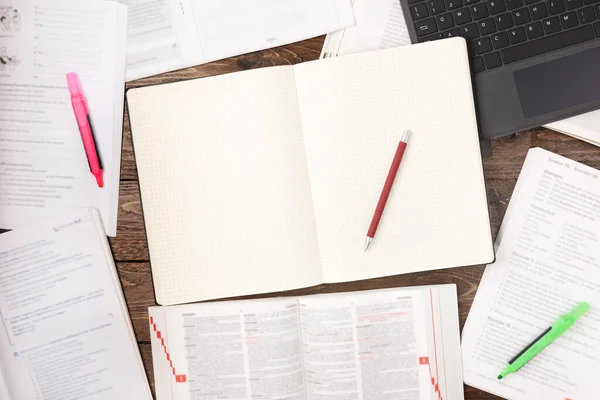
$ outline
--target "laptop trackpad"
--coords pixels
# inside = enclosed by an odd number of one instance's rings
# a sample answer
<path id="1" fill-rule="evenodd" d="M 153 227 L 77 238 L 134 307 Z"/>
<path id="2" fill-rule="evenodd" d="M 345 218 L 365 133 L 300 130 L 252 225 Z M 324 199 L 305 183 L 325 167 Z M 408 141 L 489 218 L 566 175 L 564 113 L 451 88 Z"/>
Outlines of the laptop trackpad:
<path id="1" fill-rule="evenodd" d="M 514 72 L 514 77 L 521 102 L 522 109 L 525 117 L 529 118 L 582 103 L 600 98 L 600 47 L 523 69 Z"/>

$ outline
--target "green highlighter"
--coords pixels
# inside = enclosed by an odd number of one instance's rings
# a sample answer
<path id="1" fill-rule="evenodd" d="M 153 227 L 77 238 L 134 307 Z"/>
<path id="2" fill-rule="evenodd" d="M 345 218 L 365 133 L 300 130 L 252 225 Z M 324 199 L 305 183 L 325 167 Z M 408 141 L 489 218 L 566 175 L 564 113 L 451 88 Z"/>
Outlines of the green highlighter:
<path id="1" fill-rule="evenodd" d="M 507 363 L 508 364 L 504 371 L 497 378 L 502 379 L 511 373 L 516 372 L 536 356 L 549 345 L 571 328 L 591 307 L 587 302 L 581 302 L 568 313 L 564 315 L 538 337 L 528 346 Z"/>

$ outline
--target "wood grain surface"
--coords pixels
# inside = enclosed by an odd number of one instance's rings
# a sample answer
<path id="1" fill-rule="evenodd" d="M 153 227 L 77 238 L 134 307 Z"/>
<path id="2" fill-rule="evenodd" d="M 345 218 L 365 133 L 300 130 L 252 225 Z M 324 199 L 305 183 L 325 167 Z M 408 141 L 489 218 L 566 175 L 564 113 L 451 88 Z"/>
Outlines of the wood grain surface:
<path id="1" fill-rule="evenodd" d="M 154 385 L 147 308 L 155 305 L 150 267 L 135 162 L 128 117 L 125 113 L 118 225 L 117 237 L 111 240 L 111 245 L 149 380 Z M 493 142 L 493 156 L 484 162 L 493 232 L 495 237 L 507 206 L 527 152 L 531 147 L 541 147 L 596 168 L 600 169 L 600 149 L 584 142 L 547 130 L 540 128 L 497 140 Z M 294 64 L 318 59 L 322 47 L 324 36 L 277 48 L 249 54 L 128 83 L 128 88 L 199 78 L 255 68 Z M 483 272 L 484 266 L 475 266 L 389 277 L 360 282 L 326 285 L 284 293 L 290 295 L 323 293 L 434 284 L 455 283 L 458 287 L 461 330 L 467 316 Z M 491 400 L 499 398 L 470 387 L 465 387 L 465 399 L 470 400 Z M 283 295 L 279 293 L 266 296 Z"/>

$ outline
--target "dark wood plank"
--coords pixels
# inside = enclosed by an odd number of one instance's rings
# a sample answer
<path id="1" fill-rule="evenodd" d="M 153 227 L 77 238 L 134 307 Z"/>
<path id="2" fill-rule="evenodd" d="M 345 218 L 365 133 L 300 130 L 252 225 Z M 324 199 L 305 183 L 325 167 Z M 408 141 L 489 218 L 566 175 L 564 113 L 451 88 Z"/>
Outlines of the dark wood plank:
<path id="1" fill-rule="evenodd" d="M 120 205 L 117 237 L 111 240 L 111 245 L 148 377 L 154 389 L 147 307 L 155 305 L 149 260 L 132 142 L 128 118 L 125 114 L 122 156 Z M 530 148 L 539 146 L 596 168 L 600 168 L 600 149 L 589 144 L 543 128 L 538 128 L 509 137 L 493 141 L 493 156 L 484 162 L 492 229 L 495 236 L 499 228 L 527 152 Z M 317 59 L 320 53 L 323 41 L 322 37 L 299 43 L 245 55 L 140 80 L 128 84 L 127 89 L 205 77 L 249 69 L 280 65 L 290 65 Z M 456 283 L 458 288 L 461 330 L 467 316 L 483 272 L 483 265 L 410 274 L 365 281 L 315 287 L 289 292 L 243 298 L 268 297 L 283 295 L 299 295 L 446 283 Z M 499 398 L 470 387 L 465 387 L 465 400 L 493 400 Z"/>

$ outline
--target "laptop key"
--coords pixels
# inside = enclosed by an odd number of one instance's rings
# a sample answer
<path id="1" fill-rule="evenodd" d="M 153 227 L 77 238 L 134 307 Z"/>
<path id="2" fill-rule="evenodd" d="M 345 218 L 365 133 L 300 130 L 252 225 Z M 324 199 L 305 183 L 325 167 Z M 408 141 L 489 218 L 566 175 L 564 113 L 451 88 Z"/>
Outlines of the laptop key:
<path id="1" fill-rule="evenodd" d="M 523 0 L 506 0 L 508 10 L 512 10 L 517 9 L 523 6 Z"/>
<path id="2" fill-rule="evenodd" d="M 595 7 L 597 16 L 600 20 L 600 3 L 599 3 L 598 4 L 597 3 Z"/>
<path id="3" fill-rule="evenodd" d="M 419 21 L 416 24 L 416 28 L 417 34 L 419 37 L 423 37 L 428 35 L 437 31 L 437 29 L 435 21 L 433 18 L 430 18 L 425 20 Z"/>
<path id="4" fill-rule="evenodd" d="M 411 13 L 415 21 L 429 16 L 426 4 L 425 3 L 422 3 L 411 6 Z"/>
<path id="5" fill-rule="evenodd" d="M 506 11 L 506 6 L 505 8 L 504 0 L 489 0 L 488 5 L 489 11 L 491 15 L 495 15 L 503 12 Z"/>
<path id="6" fill-rule="evenodd" d="M 544 30 L 547 35 L 550 35 L 560 31 L 562 28 L 558 17 L 551 17 L 551 18 L 544 20 L 542 23 Z"/>
<path id="7" fill-rule="evenodd" d="M 460 37 L 460 29 L 458 28 L 453 28 L 455 29 L 451 29 L 443 33 L 445 38 L 456 37 Z"/>
<path id="8" fill-rule="evenodd" d="M 579 8 L 581 8 L 583 4 L 582 5 L 582 0 L 566 0 L 566 6 L 567 10 L 573 10 Z"/>
<path id="9" fill-rule="evenodd" d="M 537 20 L 545 18 L 548 16 L 548 11 L 547 7 L 545 3 L 541 3 L 530 6 L 531 15 L 533 20 Z"/>
<path id="10" fill-rule="evenodd" d="M 510 39 L 511 44 L 518 44 L 523 42 L 527 40 L 526 34 L 524 28 L 522 27 L 517 27 L 508 31 L 509 41 Z"/>
<path id="11" fill-rule="evenodd" d="M 577 17 L 577 13 L 575 11 L 571 11 L 560 16 L 561 24 L 564 30 L 565 29 L 569 29 L 579 25 Z"/>
<path id="12" fill-rule="evenodd" d="M 484 38 L 479 38 L 474 41 L 475 49 L 476 47 L 477 54 L 483 54 L 492 51 L 492 45 L 490 39 L 487 37 L 482 37 Z"/>
<path id="13" fill-rule="evenodd" d="M 565 5 L 563 0 L 549 0 L 547 4 L 550 16 L 555 15 L 563 13 L 565 10 Z"/>
<path id="14" fill-rule="evenodd" d="M 502 60 L 507 64 L 543 54 L 566 47 L 585 42 L 594 39 L 594 28 L 590 25 L 585 25 L 577 28 L 568 30 L 549 36 L 544 37 L 501 50 Z"/>
<path id="15" fill-rule="evenodd" d="M 496 21 L 497 29 L 500 31 L 505 30 L 513 26 L 513 21 L 512 16 L 510 13 L 506 13 L 500 15 L 496 17 Z"/>
<path id="16" fill-rule="evenodd" d="M 444 38 L 443 34 L 440 32 L 441 33 L 437 33 L 420 38 L 419 40 L 421 43 L 426 42 L 442 39 Z"/>
<path id="17" fill-rule="evenodd" d="M 473 70 L 475 73 L 484 71 L 485 69 L 485 67 L 484 62 L 482 57 L 476 57 L 472 59 L 472 66 Z"/>
<path id="18" fill-rule="evenodd" d="M 485 64 L 488 69 L 490 69 L 498 67 L 502 65 L 502 60 L 499 53 L 497 52 L 493 52 L 495 53 L 486 54 L 484 57 Z"/>
<path id="19" fill-rule="evenodd" d="M 513 12 L 514 21 L 516 25 L 523 25 L 530 22 L 531 20 L 530 14 L 528 8 L 523 8 Z"/>
<path id="20" fill-rule="evenodd" d="M 526 33 L 529 40 L 535 39 L 544 35 L 542 24 L 539 22 L 533 22 L 525 27 Z"/>
<path id="21" fill-rule="evenodd" d="M 488 35 L 493 33 L 497 31 L 495 25 L 493 17 L 479 21 L 477 24 L 481 35 Z"/>
<path id="22" fill-rule="evenodd" d="M 589 7 L 584 8 L 577 11 L 577 12 L 579 19 L 580 24 L 584 24 L 592 22 L 596 20 L 596 14 L 593 7 L 589 5 Z"/>
<path id="23" fill-rule="evenodd" d="M 430 15 L 434 15 L 439 14 L 447 10 L 445 8 L 444 1 L 442 0 L 428 0 L 427 3 Z"/>
<path id="24" fill-rule="evenodd" d="M 471 22 L 471 17 L 469 12 L 467 9 L 463 9 L 454 12 L 454 19 L 457 25 L 467 24 L 465 23 Z"/>
<path id="25" fill-rule="evenodd" d="M 454 10 L 454 9 L 462 7 L 463 5 L 461 0 L 446 0 L 446 6 L 447 10 Z"/>
<path id="26" fill-rule="evenodd" d="M 467 39 L 473 39 L 478 37 L 479 35 L 478 29 L 476 24 L 472 22 L 472 24 L 462 26 L 461 29 L 461 36 Z"/>
<path id="27" fill-rule="evenodd" d="M 471 6 L 471 13 L 474 20 L 479 20 L 485 18 L 489 16 L 489 14 L 486 3 L 482 3 Z"/>
<path id="28" fill-rule="evenodd" d="M 600 37 L 600 22 L 597 22 L 593 25 L 596 36 L 596 37 Z"/>
<path id="29" fill-rule="evenodd" d="M 436 19 L 437 23 L 440 30 L 446 30 L 455 26 L 453 18 L 451 13 L 448 13 L 437 16 Z"/>
<path id="30" fill-rule="evenodd" d="M 498 50 L 509 46 L 509 41 L 508 36 L 506 32 L 501 32 L 491 36 L 491 38 L 493 45 L 494 49 Z"/>

